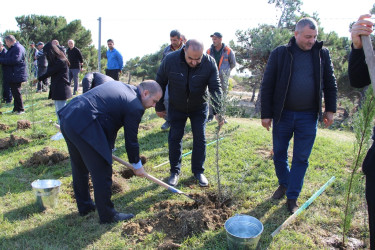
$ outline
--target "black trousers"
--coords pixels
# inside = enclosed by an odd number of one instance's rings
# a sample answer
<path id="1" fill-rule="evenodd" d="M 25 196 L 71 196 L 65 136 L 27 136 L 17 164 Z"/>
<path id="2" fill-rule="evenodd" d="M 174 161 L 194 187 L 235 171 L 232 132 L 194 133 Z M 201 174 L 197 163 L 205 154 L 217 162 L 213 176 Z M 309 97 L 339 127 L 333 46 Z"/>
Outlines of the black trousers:
<path id="1" fill-rule="evenodd" d="M 17 112 L 24 111 L 22 96 L 21 92 L 21 88 L 22 82 L 18 83 L 10 83 L 11 92 L 13 96 L 14 100 L 14 105 L 13 112 Z"/>
<path id="2" fill-rule="evenodd" d="M 3 82 L 2 91 L 2 96 L 3 100 L 7 103 L 11 103 L 12 100 L 12 96 L 11 89 L 8 83 L 4 81 Z"/>
<path id="3" fill-rule="evenodd" d="M 106 75 L 112 77 L 114 80 L 119 81 L 119 75 L 121 71 L 120 69 L 106 69 Z"/>
<path id="4" fill-rule="evenodd" d="M 116 212 L 114 205 L 111 200 L 112 190 L 111 192 L 112 180 L 112 166 L 97 152 L 85 141 L 77 134 L 72 131 L 71 127 L 62 120 L 61 123 L 61 131 L 67 144 L 70 156 L 73 180 L 73 187 L 79 213 L 84 213 L 91 210 L 96 204 L 99 216 L 101 222 L 111 222 Z M 91 198 L 89 190 L 89 173 L 90 173 L 93 185 L 94 191 L 95 205 Z"/>
<path id="5" fill-rule="evenodd" d="M 373 144 L 367 153 L 367 154 L 363 163 L 362 168 L 366 176 L 366 197 L 368 208 L 369 219 L 370 239 L 370 249 L 375 250 L 375 141 Z"/>

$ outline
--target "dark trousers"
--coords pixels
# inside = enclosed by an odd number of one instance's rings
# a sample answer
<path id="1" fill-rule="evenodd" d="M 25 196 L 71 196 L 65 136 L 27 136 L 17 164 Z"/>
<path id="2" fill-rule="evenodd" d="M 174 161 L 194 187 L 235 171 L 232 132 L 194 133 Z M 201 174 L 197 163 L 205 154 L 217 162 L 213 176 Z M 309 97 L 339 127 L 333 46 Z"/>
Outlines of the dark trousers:
<path id="1" fill-rule="evenodd" d="M 275 171 L 279 181 L 279 185 L 282 185 L 287 188 L 286 195 L 288 199 L 297 199 L 302 188 L 305 174 L 309 163 L 308 161 L 315 140 L 317 129 L 317 113 L 313 112 L 296 112 L 284 110 L 278 123 L 273 125 L 273 143 Z M 292 137 L 294 137 L 294 141 L 292 165 L 290 169 L 288 159 L 288 149 L 290 141 Z"/>
<path id="2" fill-rule="evenodd" d="M 12 83 L 10 84 L 11 92 L 13 96 L 14 100 L 14 105 L 13 112 L 17 112 L 24 111 L 22 96 L 21 92 L 21 88 L 22 82 L 20 83 Z"/>
<path id="3" fill-rule="evenodd" d="M 119 79 L 119 75 L 121 71 L 120 69 L 106 69 L 106 75 L 111 77 L 115 80 L 118 81 Z"/>
<path id="4" fill-rule="evenodd" d="M 181 164 L 182 156 L 182 140 L 187 119 L 188 118 L 190 119 L 193 136 L 193 147 L 191 165 L 193 174 L 199 174 L 204 172 L 204 165 L 206 154 L 206 140 L 205 136 L 206 118 L 208 109 L 206 104 L 203 108 L 193 112 L 188 113 L 177 111 L 171 106 L 169 106 L 168 114 L 171 126 L 170 128 L 168 140 L 169 144 L 169 157 L 171 168 L 171 173 L 180 173 Z"/>
<path id="5" fill-rule="evenodd" d="M 49 78 L 47 78 L 41 81 L 38 81 L 37 86 L 37 91 L 44 90 L 46 91 L 48 88 L 49 82 Z M 38 69 L 38 77 L 40 77 L 42 75 L 46 73 L 47 69 L 47 67 L 43 67 L 39 66 Z"/>
<path id="6" fill-rule="evenodd" d="M 366 175 L 366 197 L 368 208 L 369 219 L 370 239 L 370 249 L 375 249 L 375 177 Z"/>
<path id="7" fill-rule="evenodd" d="M 90 173 L 93 185 L 95 202 L 101 222 L 111 222 L 116 212 L 114 205 L 111 200 L 112 190 L 111 192 L 112 180 L 112 166 L 107 161 L 76 133 L 72 132 L 71 126 L 67 125 L 62 119 L 61 124 L 61 131 L 66 141 L 70 156 L 72 169 L 73 183 L 73 187 L 79 213 L 84 213 L 91 210 L 94 206 L 94 204 L 90 196 L 89 187 L 89 173 Z"/>
<path id="8" fill-rule="evenodd" d="M 12 94 L 10 86 L 7 82 L 3 81 L 3 96 L 2 96 L 4 101 L 7 103 L 10 103 L 12 100 Z"/>
<path id="9" fill-rule="evenodd" d="M 375 249 L 375 141 L 368 151 L 363 163 L 362 168 L 363 171 L 366 176 L 366 189 L 365 189 L 368 208 L 369 219 L 370 239 L 370 247 L 371 249 Z"/>

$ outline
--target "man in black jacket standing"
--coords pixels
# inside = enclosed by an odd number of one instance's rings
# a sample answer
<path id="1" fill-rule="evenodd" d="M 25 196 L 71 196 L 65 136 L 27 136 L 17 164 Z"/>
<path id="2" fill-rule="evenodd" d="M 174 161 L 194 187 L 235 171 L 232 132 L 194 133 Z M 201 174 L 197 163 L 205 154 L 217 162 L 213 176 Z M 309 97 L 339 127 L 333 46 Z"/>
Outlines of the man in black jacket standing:
<path id="1" fill-rule="evenodd" d="M 261 112 L 262 124 L 268 131 L 273 123 L 273 137 L 274 163 L 279 186 L 271 198 L 279 199 L 287 195 L 287 207 L 289 212 L 293 213 L 298 209 L 297 200 L 303 185 L 303 181 L 308 165 L 308 160 L 316 137 L 318 117 L 321 113 L 322 103 L 322 92 L 324 92 L 325 108 L 323 120 L 327 127 L 333 123 L 333 115 L 336 111 L 336 103 L 337 87 L 332 65 L 328 50 L 322 47 L 323 43 L 317 41 L 318 28 L 316 21 L 310 18 L 303 18 L 296 25 L 295 32 L 288 45 L 280 46 L 271 52 L 264 75 L 261 90 Z M 290 140 L 294 135 L 294 142 L 292 168 L 289 167 L 288 158 L 288 149 Z"/>
<path id="2" fill-rule="evenodd" d="M 81 69 L 81 67 L 83 63 L 83 59 L 82 55 L 80 51 L 76 46 L 75 48 L 75 43 L 73 40 L 69 40 L 68 43 L 68 47 L 69 47 L 66 52 L 70 63 L 69 72 L 69 81 L 71 82 L 72 78 L 74 80 L 74 84 L 73 95 L 77 95 L 78 85 L 78 75 Z"/>
<path id="3" fill-rule="evenodd" d="M 187 119 L 190 118 L 193 136 L 193 148 L 191 165 L 193 174 L 199 182 L 200 186 L 208 186 L 208 179 L 203 175 L 206 150 L 205 128 L 208 108 L 207 101 L 207 86 L 209 90 L 212 98 L 221 97 L 222 91 L 218 72 L 215 60 L 211 57 L 203 53 L 203 44 L 193 39 L 188 41 L 183 49 L 170 53 L 165 57 L 160 66 L 157 74 L 156 81 L 161 85 L 164 94 L 168 83 L 169 103 L 168 114 L 171 125 L 168 138 L 169 148 L 169 157 L 171 168 L 170 170 L 171 174 L 167 184 L 173 186 L 177 185 L 180 172 L 182 156 L 182 140 Z M 164 117 L 166 112 L 162 97 L 155 107 L 158 117 Z M 217 115 L 215 115 L 220 127 L 224 122 L 222 118 Z M 215 103 L 217 107 L 222 104 Z"/>
<path id="4" fill-rule="evenodd" d="M 357 22 L 353 25 L 351 30 L 352 44 L 352 50 L 350 54 L 348 70 L 350 83 L 352 87 L 361 88 L 371 84 L 368 67 L 365 61 L 365 56 L 362 45 L 361 35 L 369 36 L 373 31 L 373 27 L 374 23 L 370 20 L 371 14 L 361 15 Z M 368 206 L 370 235 L 370 245 L 371 249 L 375 249 L 375 141 L 369 149 L 362 165 L 362 170 L 366 177 L 366 198 Z M 372 139 L 375 140 L 375 130 L 375 127 Z"/>
<path id="5" fill-rule="evenodd" d="M 28 75 L 26 52 L 25 48 L 17 41 L 13 35 L 7 35 L 4 39 L 8 49 L 7 53 L 0 58 L 0 62 L 3 66 L 3 72 L 4 76 L 3 78 L 10 86 L 11 90 L 14 100 L 14 104 L 13 113 L 20 114 L 24 114 L 24 109 L 21 91 L 22 83 L 27 81 Z"/>

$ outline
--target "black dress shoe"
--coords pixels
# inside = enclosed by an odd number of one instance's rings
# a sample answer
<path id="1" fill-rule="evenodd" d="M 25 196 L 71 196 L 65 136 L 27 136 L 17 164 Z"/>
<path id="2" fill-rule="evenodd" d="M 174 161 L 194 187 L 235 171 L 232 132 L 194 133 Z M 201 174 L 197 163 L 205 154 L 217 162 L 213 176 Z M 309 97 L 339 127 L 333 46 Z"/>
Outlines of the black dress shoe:
<path id="1" fill-rule="evenodd" d="M 130 213 L 130 214 L 119 213 L 117 212 L 112 219 L 113 220 L 107 221 L 100 221 L 101 224 L 115 223 L 118 222 L 128 220 L 134 217 L 134 215 Z"/>
<path id="2" fill-rule="evenodd" d="M 202 187 L 207 187 L 208 185 L 208 181 L 206 177 L 205 178 L 204 174 L 196 174 L 194 175 L 195 177 L 199 182 L 199 185 Z"/>
<path id="3" fill-rule="evenodd" d="M 128 220 L 134 217 L 134 215 L 130 213 L 131 214 L 118 213 L 117 212 L 113 218 L 113 222 L 116 222 Z"/>
<path id="4" fill-rule="evenodd" d="M 171 173 L 171 174 L 167 182 L 168 185 L 172 186 L 176 186 L 178 182 L 179 176 L 177 173 Z"/>

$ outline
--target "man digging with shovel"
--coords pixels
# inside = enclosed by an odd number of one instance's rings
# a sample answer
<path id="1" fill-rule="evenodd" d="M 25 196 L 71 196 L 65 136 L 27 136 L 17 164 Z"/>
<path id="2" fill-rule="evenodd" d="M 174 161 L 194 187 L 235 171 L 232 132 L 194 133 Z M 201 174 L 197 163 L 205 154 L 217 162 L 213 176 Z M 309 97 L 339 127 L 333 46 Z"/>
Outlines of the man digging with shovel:
<path id="1" fill-rule="evenodd" d="M 137 176 L 144 176 L 145 172 L 139 156 L 139 146 L 137 137 L 139 124 L 146 108 L 154 107 L 162 95 L 162 90 L 157 82 L 150 80 L 140 83 L 137 87 L 117 81 L 111 81 L 103 84 L 75 98 L 67 105 L 58 112 L 61 131 L 67 144 L 71 161 L 73 181 L 73 187 L 79 213 L 82 217 L 97 209 L 101 223 L 108 223 L 122 221 L 132 218 L 134 214 L 117 213 L 111 200 L 112 170 L 112 151 L 118 130 L 124 125 L 125 145 L 129 161 L 132 165 Z M 90 196 L 88 181 L 90 172 L 94 190 L 95 204 Z"/>

